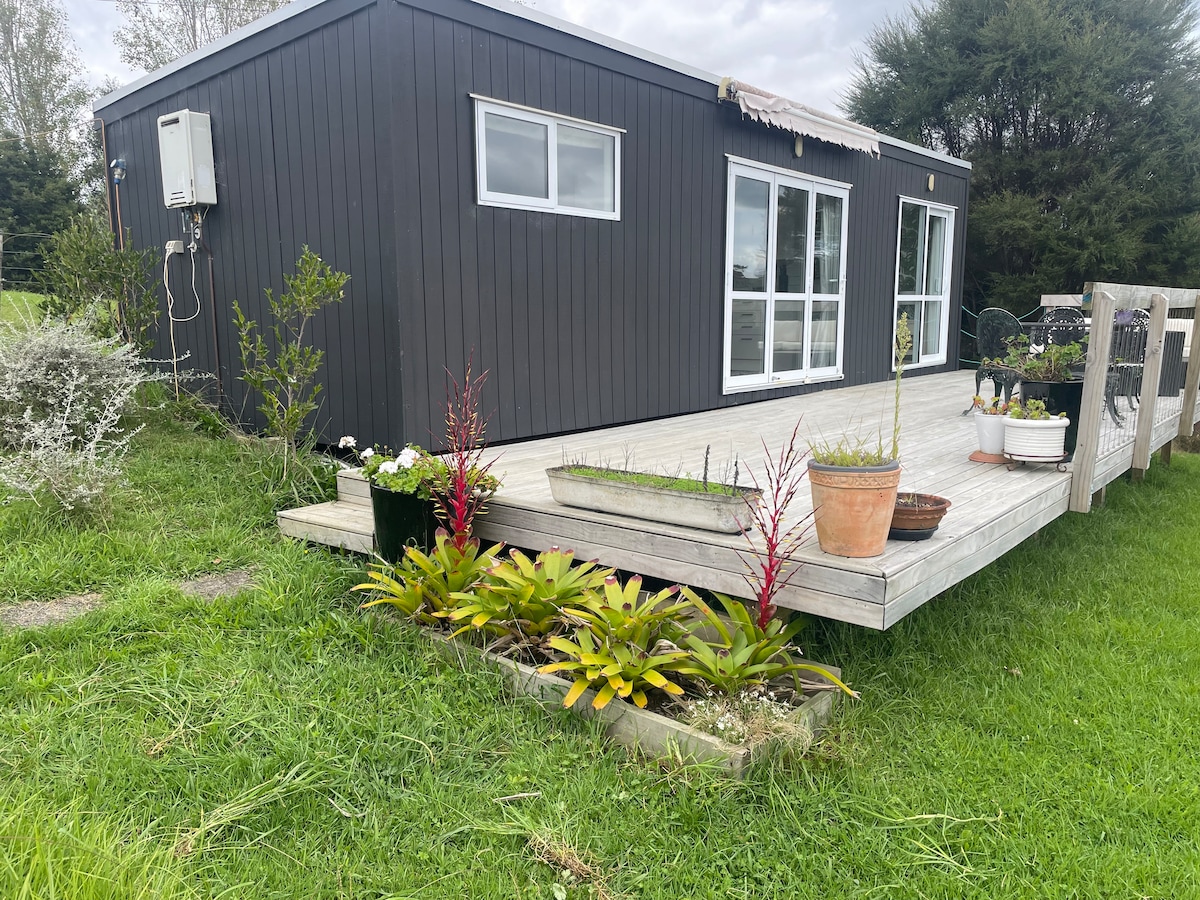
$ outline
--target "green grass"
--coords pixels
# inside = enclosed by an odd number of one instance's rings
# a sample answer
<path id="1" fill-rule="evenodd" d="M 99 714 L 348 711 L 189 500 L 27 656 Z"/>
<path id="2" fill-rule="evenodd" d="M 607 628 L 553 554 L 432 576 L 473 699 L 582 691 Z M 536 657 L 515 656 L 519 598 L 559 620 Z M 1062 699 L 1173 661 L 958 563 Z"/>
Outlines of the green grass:
<path id="1" fill-rule="evenodd" d="M 665 475 L 641 472 L 633 472 L 609 468 L 578 464 L 573 464 L 562 467 L 567 473 L 617 482 L 686 492 L 731 495 L 736 492 L 734 486 L 714 481 L 705 481 L 688 477 Z"/>
<path id="2" fill-rule="evenodd" d="M 15 291 L 2 291 L 0 295 L 0 322 L 18 322 L 24 317 L 36 317 L 42 301 L 42 296 L 36 293 Z"/>
<path id="3" fill-rule="evenodd" d="M 0 512 L 0 603 L 101 589 L 108 604 L 71 625 L 0 635 L 0 894 L 17 897 L 3 873 L 30 870 L 33 836 L 60 870 L 79 871 L 101 857 L 112 870 L 157 879 L 165 896 L 272 898 L 535 898 L 599 896 L 561 874 L 571 850 L 604 876 L 611 896 L 647 898 L 1180 898 L 1200 895 L 1200 607 L 1195 574 L 1200 568 L 1200 459 L 1181 455 L 1141 486 L 1114 485 L 1107 509 L 1057 521 L 1010 555 L 881 634 L 827 622 L 804 633 L 811 657 L 839 665 L 865 698 L 847 707 L 824 744 L 807 760 L 768 759 L 739 784 L 707 771 L 661 769 L 609 747 L 590 724 L 506 696 L 496 673 L 454 668 L 411 629 L 355 611 L 346 590 L 362 576 L 362 560 L 288 543 L 274 533 L 268 466 L 254 451 L 196 435 L 180 424 L 157 424 L 139 438 L 131 484 L 105 522 L 58 521 L 17 505 Z M 210 604 L 183 596 L 176 587 L 179 576 L 256 565 L 259 587 Z"/>

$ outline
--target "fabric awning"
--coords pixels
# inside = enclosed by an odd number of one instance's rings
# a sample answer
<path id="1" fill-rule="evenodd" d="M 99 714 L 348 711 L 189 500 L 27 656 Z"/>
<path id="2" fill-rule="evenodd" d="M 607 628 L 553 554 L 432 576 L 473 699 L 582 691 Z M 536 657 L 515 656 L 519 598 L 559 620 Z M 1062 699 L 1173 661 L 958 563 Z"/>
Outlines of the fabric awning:
<path id="1" fill-rule="evenodd" d="M 804 105 L 731 78 L 726 78 L 721 81 L 719 99 L 736 101 L 744 114 L 764 123 L 793 133 L 868 153 L 877 159 L 880 155 L 878 132 L 846 119 L 813 109 Z"/>

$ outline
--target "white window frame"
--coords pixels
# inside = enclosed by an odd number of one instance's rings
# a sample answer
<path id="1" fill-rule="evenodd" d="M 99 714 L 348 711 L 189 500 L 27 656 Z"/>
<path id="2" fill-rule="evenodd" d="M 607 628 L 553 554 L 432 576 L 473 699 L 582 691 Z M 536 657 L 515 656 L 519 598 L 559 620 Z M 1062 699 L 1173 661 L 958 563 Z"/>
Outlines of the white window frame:
<path id="1" fill-rule="evenodd" d="M 844 376 L 844 334 L 846 315 L 846 282 L 851 185 L 728 155 L 727 205 L 725 225 L 724 294 L 722 391 L 725 395 L 803 384 L 842 380 Z M 777 239 L 776 231 L 778 190 L 780 184 L 805 190 L 809 193 L 806 257 L 803 369 L 788 371 L 787 377 L 775 375 L 772 369 L 774 334 L 774 278 L 768 273 L 764 301 L 767 305 L 764 338 L 764 373 L 738 376 L 731 375 L 732 353 L 734 293 L 733 284 L 733 244 L 735 179 L 739 175 L 770 182 L 768 217 L 768 257 L 775 258 Z M 814 259 L 816 197 L 818 193 L 842 199 L 841 266 L 838 294 L 814 294 L 812 290 Z M 830 367 L 810 368 L 813 300 L 838 302 L 836 364 Z"/>
<path id="2" fill-rule="evenodd" d="M 891 363 L 892 371 L 895 371 L 895 327 L 900 315 L 900 304 L 905 304 L 940 302 L 942 306 L 939 328 L 941 352 L 905 363 L 905 369 L 932 367 L 946 364 L 951 300 L 951 274 L 953 270 L 956 207 L 901 195 L 898 199 L 897 235 L 896 240 L 894 293 Z M 903 207 L 906 203 L 924 208 L 926 237 L 929 233 L 929 221 L 931 212 L 946 218 L 946 243 L 943 254 L 942 293 L 938 295 L 926 294 L 899 294 Z M 914 331 L 913 336 L 915 358 L 920 334 Z M 924 273 L 924 259 L 921 264 Z M 922 316 L 926 313 L 923 307 Z"/>
<path id="3" fill-rule="evenodd" d="M 621 217 L 621 147 L 624 130 L 571 117 L 549 113 L 539 110 L 472 94 L 475 105 L 477 200 L 479 205 L 518 209 L 618 221 Z M 487 188 L 485 114 L 491 114 L 539 124 L 547 128 L 547 138 L 549 197 L 544 199 L 493 191 Z M 611 211 L 568 206 L 558 202 L 558 172 L 557 129 L 560 124 L 612 138 L 614 144 L 613 207 Z"/>

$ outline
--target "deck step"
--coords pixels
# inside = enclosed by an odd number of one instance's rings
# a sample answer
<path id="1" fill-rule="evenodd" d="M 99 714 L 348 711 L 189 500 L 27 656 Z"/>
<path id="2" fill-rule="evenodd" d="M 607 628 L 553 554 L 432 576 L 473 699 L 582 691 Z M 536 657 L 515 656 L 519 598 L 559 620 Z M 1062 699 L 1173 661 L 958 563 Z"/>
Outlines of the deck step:
<path id="1" fill-rule="evenodd" d="M 278 526 L 283 534 L 316 543 L 368 554 L 374 552 L 374 536 L 373 517 L 369 502 L 365 505 L 356 501 L 339 500 L 296 509 L 282 511 L 277 514 Z"/>
<path id="2" fill-rule="evenodd" d="M 369 483 L 362 477 L 360 469 L 347 469 L 339 472 L 337 476 L 337 487 L 338 501 L 344 503 L 367 507 L 369 509 L 371 504 Z"/>

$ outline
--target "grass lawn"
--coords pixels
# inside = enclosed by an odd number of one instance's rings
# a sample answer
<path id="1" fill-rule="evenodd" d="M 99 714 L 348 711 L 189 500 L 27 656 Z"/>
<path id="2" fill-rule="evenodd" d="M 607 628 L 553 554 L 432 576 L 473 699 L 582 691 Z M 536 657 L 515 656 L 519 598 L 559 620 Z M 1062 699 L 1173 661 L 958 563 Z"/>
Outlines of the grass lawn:
<path id="1" fill-rule="evenodd" d="M 1141 486 L 1115 485 L 1105 510 L 1060 520 L 999 562 L 881 634 L 826 622 L 802 634 L 811 656 L 839 665 L 864 699 L 845 708 L 829 738 L 806 760 L 770 759 L 737 783 L 706 770 L 662 770 L 608 747 L 589 724 L 504 696 L 498 675 L 449 666 L 412 630 L 356 611 L 346 592 L 362 575 L 362 560 L 293 544 L 276 536 L 267 465 L 249 449 L 198 435 L 181 423 L 158 423 L 139 436 L 130 482 L 104 526 L 56 521 L 22 504 L 0 509 L 0 604 L 101 590 L 107 604 L 70 625 L 0 634 L 0 897 L 19 897 L 23 877 L 77 879 L 65 897 L 403 898 L 1085 898 L 1200 897 L 1200 602 L 1200 458 L 1180 455 Z M 255 566 L 259 587 L 213 603 L 185 597 L 176 586 L 181 576 Z M 86 872 L 100 873 L 116 887 L 81 886 Z"/>
<path id="2" fill-rule="evenodd" d="M 0 322 L 14 322 L 19 320 L 24 314 L 36 318 L 38 308 L 43 297 L 37 293 L 14 291 L 1 291 L 0 296 Z"/>

